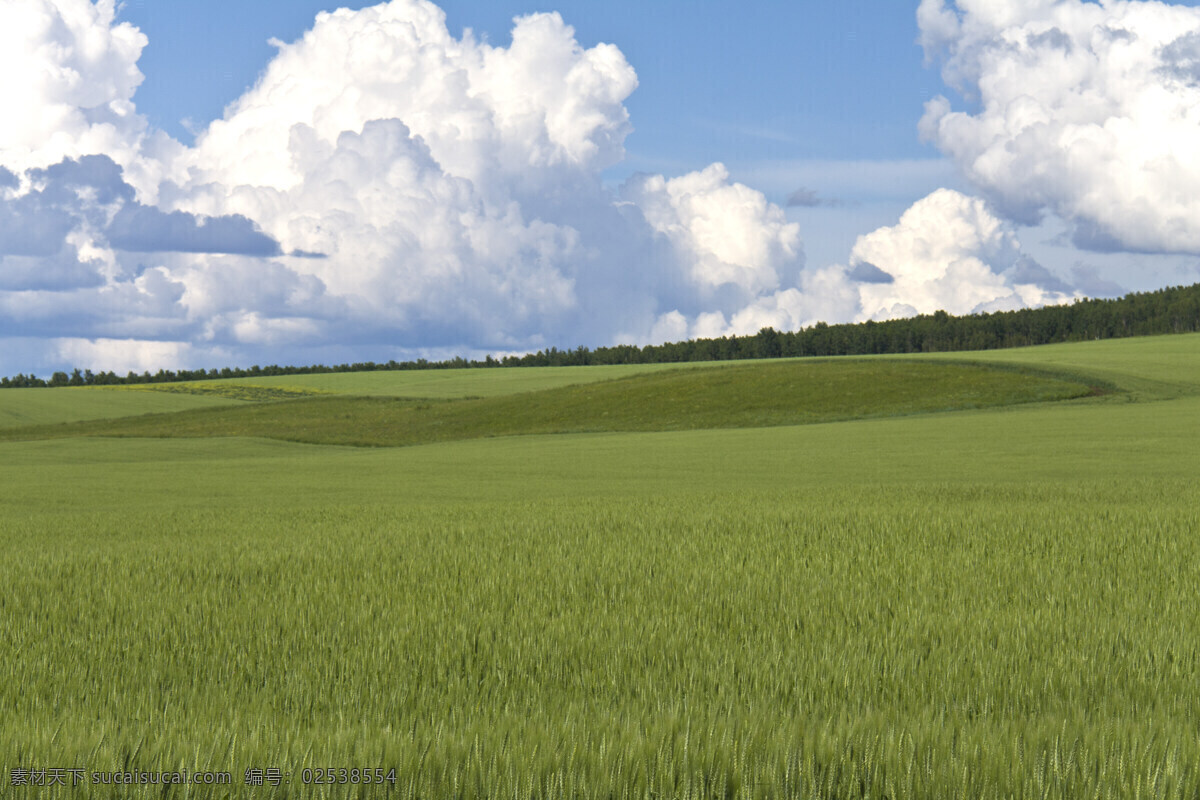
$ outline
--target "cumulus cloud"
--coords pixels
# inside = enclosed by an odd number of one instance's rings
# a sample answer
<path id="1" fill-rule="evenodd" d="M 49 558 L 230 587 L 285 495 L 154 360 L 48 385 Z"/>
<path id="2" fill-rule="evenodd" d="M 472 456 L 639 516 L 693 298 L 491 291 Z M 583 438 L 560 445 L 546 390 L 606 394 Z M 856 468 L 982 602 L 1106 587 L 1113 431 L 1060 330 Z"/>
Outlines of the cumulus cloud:
<path id="1" fill-rule="evenodd" d="M 851 251 L 848 278 L 858 281 L 863 316 L 878 319 L 944 310 L 958 315 L 1063 302 L 1072 295 L 1062 293 L 1063 283 L 1022 252 L 1013 227 L 992 214 L 984 201 L 944 188 L 922 199 L 906 211 L 895 226 L 884 227 L 859 238 Z"/>
<path id="2" fill-rule="evenodd" d="M 168 251 L 202 253 L 236 253 L 264 256 L 279 255 L 281 251 L 277 243 L 257 229 L 252 221 L 240 215 L 234 215 L 209 219 L 178 211 L 165 213 L 156 208 L 132 203 L 123 206 L 115 215 L 105 231 L 109 243 L 116 249 L 134 252 Z"/>
<path id="3" fill-rule="evenodd" d="M 0 255 L 37 256 L 51 256 L 59 251 L 73 225 L 72 217 L 64 210 L 44 207 L 40 195 L 35 194 L 0 203 Z"/>
<path id="4" fill-rule="evenodd" d="M 224 330 L 244 323 L 246 317 L 267 312 L 287 321 L 324 291 L 318 280 L 302 278 L 261 256 L 279 253 L 278 245 L 242 216 L 203 217 L 184 212 L 167 212 L 138 202 L 134 188 L 124 180 L 122 168 L 106 155 L 90 155 L 27 171 L 0 196 L 0 336 L 79 340 L 145 341 L 145 346 L 119 345 L 143 354 L 198 353 L 188 342 L 218 343 Z M 234 273 L 222 305 L 204 301 L 205 284 L 223 274 Z M 57 359 L 64 354 L 94 352 L 87 349 L 23 348 L 19 352 L 33 352 L 37 358 Z M 250 255 L 229 271 L 229 254 Z M 255 289 L 269 275 L 270 293 Z M 145 255 L 153 251 L 153 261 L 146 263 Z M 172 348 L 161 347 L 165 341 L 174 341 Z"/>
<path id="5" fill-rule="evenodd" d="M 211 351 L 199 351 L 188 342 L 154 341 L 131 339 L 87 339 L 62 337 L 48 341 L 48 357 L 63 364 L 85 364 L 97 371 L 112 371 L 118 374 L 133 372 L 157 371 L 167 365 L 185 365 L 199 362 L 198 356 L 210 358 L 227 354 Z"/>
<path id="6" fill-rule="evenodd" d="M 796 285 L 758 296 L 730 311 L 714 310 L 686 316 L 676 310 L 660 316 L 659 326 L 668 325 L 676 335 L 673 340 L 751 335 L 766 327 L 778 330 L 795 330 L 821 322 L 850 322 L 860 316 L 861 306 L 858 284 L 848 278 L 845 266 L 833 265 L 802 272 Z M 650 341 L 663 341 L 652 336 Z"/>
<path id="7" fill-rule="evenodd" d="M 705 169 L 669 180 L 660 175 L 634 177 L 623 188 L 622 195 L 639 207 L 654 230 L 664 235 L 686 256 L 692 282 L 711 291 L 728 286 L 756 295 L 777 287 L 786 269 L 801 266 L 802 250 L 798 224 L 787 222 L 782 209 L 767 202 L 763 194 L 744 185 L 728 181 L 728 172 L 722 164 L 713 164 Z"/>
<path id="8" fill-rule="evenodd" d="M 421 138 L 415 138 L 403 122 L 391 119 L 366 122 L 360 131 L 343 131 L 331 145 L 318 140 L 313 129 L 296 126 L 292 152 L 303 173 L 302 182 L 287 189 L 254 187 L 255 214 L 296 249 L 325 254 L 325 259 L 296 261 L 294 268 L 322 279 L 334 294 L 350 297 L 373 322 L 405 334 L 411 344 L 437 337 L 435 328 L 451 322 L 458 337 L 475 338 L 508 326 L 510 336 L 536 329 L 575 304 L 572 279 L 564 270 L 579 241 L 575 229 L 527 217 L 520 204 L 510 199 L 501 203 L 489 202 L 470 180 L 445 173 Z"/>
<path id="9" fill-rule="evenodd" d="M 800 228 L 758 190 L 734 181 L 721 163 L 679 175 L 636 175 L 615 191 L 603 184 L 601 172 L 622 160 L 631 124 L 624 102 L 638 85 L 634 70 L 614 44 L 581 45 L 558 13 L 517 17 L 507 47 L 448 33 L 443 12 L 427 0 L 393 0 L 374 7 L 323 13 L 297 42 L 280 43 L 257 83 L 185 147 L 148 127 L 133 105 L 144 35 L 115 18 L 113 0 L 30 0 L 0 7 L 0 56 L 14 75 L 40 70 L 38 79 L 0 95 L 19 115 L 0 120 L 0 343 L 0 373 L 31 369 L 11 354 L 27 353 L 41 367 L 148 368 L 424 357 L 719 335 L 947 308 L 956 312 L 1051 300 L 1063 287 L 1020 252 L 1010 228 L 977 200 L 950 192 L 925 198 L 892 226 L 860 238 L 845 265 L 806 270 Z M 1184 43 L 1172 50 L 1173 81 L 1189 74 L 1192 50 Z M 956 13 L 931 7 L 943 33 L 960 23 Z M 791 196 L 797 205 L 830 204 L 803 188 Z"/>
<path id="10" fill-rule="evenodd" d="M 971 102 L 974 110 L 955 110 L 953 102 L 942 96 L 928 102 L 921 123 L 921 133 L 954 159 L 967 176 L 1005 217 L 1031 225 L 1051 211 L 1073 225 L 1075 245 L 1091 250 L 1200 253 L 1200 155 L 1194 145 L 1200 130 L 1200 9 L 1143 0 L 1109 0 L 1100 4 L 1078 0 L 922 0 L 917 15 L 927 59 L 941 61 L 944 80 Z"/>
<path id="11" fill-rule="evenodd" d="M 636 74 L 616 47 L 606 44 L 584 49 L 557 13 L 516 18 L 510 47 L 450 36 L 441 9 L 420 0 L 396 0 L 374 8 L 321 14 L 302 40 L 283 45 L 257 84 L 197 139 L 197 146 L 171 167 L 175 179 L 161 194 L 174 208 L 211 214 L 236 212 L 254 220 L 288 252 L 324 255 L 313 261 L 288 260 L 289 268 L 319 278 L 381 340 L 408 346 L 468 346 L 517 349 L 567 341 L 609 342 L 623 335 L 656 337 L 666 330 L 657 320 L 664 308 L 731 310 L 762 292 L 793 280 L 804 260 L 798 230 L 762 193 L 732 182 L 721 164 L 679 177 L 636 176 L 615 197 L 600 183 L 600 171 L 623 158 L 623 140 L 631 129 L 623 101 L 637 85 Z"/>
<path id="12" fill-rule="evenodd" d="M 84 283 L 117 278 L 115 251 L 145 252 L 160 251 L 270 255 L 279 253 L 278 244 L 257 230 L 251 221 L 241 216 L 206 218 L 183 212 L 166 213 L 136 201 L 134 188 L 124 181 L 121 168 L 107 155 L 90 155 L 27 171 L 28 191 L 16 191 L 0 197 L 0 285 L 22 289 L 18 275 L 26 271 L 14 257 L 46 257 L 46 272 L 59 273 L 72 262 L 82 270 L 78 276 Z M 33 283 L 45 283 L 44 276 L 33 276 Z"/>
<path id="13" fill-rule="evenodd" d="M 730 315 L 706 313 L 689 319 L 681 315 L 660 317 L 660 324 L 670 324 L 672 330 L 686 329 L 690 336 L 747 335 L 766 327 L 789 331 L 821 321 L 833 322 L 893 319 L 944 310 L 954 314 L 971 314 L 1066 302 L 1078 296 L 1059 278 L 1022 252 L 1014 227 L 991 212 L 984 200 L 943 188 L 916 202 L 896 222 L 859 237 L 849 254 L 848 263 L 805 272 L 796 286 L 760 295 Z"/>
<path id="14" fill-rule="evenodd" d="M 0 74 L 7 76 L 0 88 L 0 164 L 14 171 L 47 167 L 68 158 L 103 152 L 125 166 L 136 162 L 146 133 L 146 121 L 136 113 L 133 96 L 143 77 L 136 64 L 148 39 L 129 23 L 115 23 L 115 0 L 23 0 L 0 4 Z"/>
<path id="15" fill-rule="evenodd" d="M 163 196 L 176 209 L 212 214 L 243 214 L 293 253 L 324 256 L 319 259 L 289 259 L 289 268 L 322 280 L 359 320 L 359 336 L 406 346 L 537 347 L 593 316 L 595 300 L 612 292 L 578 292 L 594 280 L 581 271 L 610 265 L 605 230 L 625 225 L 599 183 L 599 171 L 621 159 L 629 122 L 622 102 L 636 86 L 636 74 L 613 45 L 583 49 L 557 13 L 516 19 L 511 46 L 502 49 L 447 33 L 443 11 L 428 2 L 397 0 L 374 8 L 319 14 L 312 29 L 295 43 L 283 44 L 259 81 L 170 168 L 176 179 Z"/>
<path id="16" fill-rule="evenodd" d="M 631 129 L 623 102 L 637 85 L 636 73 L 616 47 L 605 43 L 586 50 L 575 41 L 574 32 L 556 12 L 517 18 L 509 48 L 497 48 L 476 40 L 468 33 L 458 40 L 448 33 L 443 10 L 424 0 L 395 0 L 375 7 L 318 14 L 313 28 L 294 44 L 276 43 L 279 51 L 257 83 L 199 137 L 196 148 L 184 160 L 195 182 L 213 181 L 226 187 L 267 186 L 288 190 L 305 180 L 304 164 L 296 161 L 289 145 L 295 124 L 307 125 L 312 143 L 333 144 L 343 132 L 359 132 L 368 120 L 400 119 L 446 172 L 483 185 L 483 191 L 511 192 L 511 178 L 536 183 L 559 170 L 597 171 L 622 160 L 624 138 Z"/>
<path id="17" fill-rule="evenodd" d="M 890 284 L 895 282 L 894 276 L 867 261 L 859 261 L 852 269 L 847 272 L 847 277 L 853 281 L 870 284 Z"/>
<path id="18" fill-rule="evenodd" d="M 116 19 L 112 0 L 32 0 L 0 11 L 9 74 L 39 72 L 39 80 L 6 89 L 8 106 L 20 110 L 0 125 L 0 329 L 7 337 L 54 334 L 55 341 L 104 341 L 104 349 L 195 358 L 205 353 L 316 352 L 333 339 L 366 358 L 434 350 L 473 352 L 674 335 L 669 310 L 725 317 L 760 295 L 793 283 L 804 260 L 798 230 L 759 192 L 731 181 L 722 165 L 675 177 L 639 176 L 617 194 L 602 185 L 601 171 L 621 160 L 631 127 L 624 101 L 638 84 L 635 72 L 614 44 L 583 47 L 558 13 L 517 17 L 508 47 L 448 34 L 442 10 L 426 0 L 395 0 L 370 8 L 321 13 L 304 37 L 278 47 L 258 81 L 187 148 L 150 129 L 132 105 L 144 35 Z M 58 354 L 99 352 L 75 344 Z"/>

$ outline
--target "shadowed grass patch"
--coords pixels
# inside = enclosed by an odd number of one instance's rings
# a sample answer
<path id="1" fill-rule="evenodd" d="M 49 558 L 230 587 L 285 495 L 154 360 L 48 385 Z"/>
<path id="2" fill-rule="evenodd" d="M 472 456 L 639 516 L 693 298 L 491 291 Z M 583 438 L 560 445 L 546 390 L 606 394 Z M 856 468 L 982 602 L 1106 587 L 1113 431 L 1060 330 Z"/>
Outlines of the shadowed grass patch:
<path id="1" fill-rule="evenodd" d="M 131 391 L 155 392 L 204 396 L 251 402 L 266 402 L 297 399 L 330 394 L 325 390 L 293 386 L 268 386 L 246 383 L 192 382 L 164 383 L 133 387 Z"/>

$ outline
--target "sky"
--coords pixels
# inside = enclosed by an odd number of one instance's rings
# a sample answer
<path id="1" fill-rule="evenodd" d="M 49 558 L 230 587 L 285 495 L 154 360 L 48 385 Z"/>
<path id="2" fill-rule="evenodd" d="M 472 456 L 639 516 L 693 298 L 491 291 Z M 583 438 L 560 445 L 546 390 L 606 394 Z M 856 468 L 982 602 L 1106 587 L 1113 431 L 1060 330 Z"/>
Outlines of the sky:
<path id="1" fill-rule="evenodd" d="M 0 249 L 0 375 L 80 368 L 118 371 L 452 357 L 685 339 L 947 311 L 960 314 L 1043 305 L 1200 282 L 1200 4 L 1135 0 L 845 0 L 835 3 L 536 0 L 398 0 L 340 8 L 317 1 L 0 0 Z"/>

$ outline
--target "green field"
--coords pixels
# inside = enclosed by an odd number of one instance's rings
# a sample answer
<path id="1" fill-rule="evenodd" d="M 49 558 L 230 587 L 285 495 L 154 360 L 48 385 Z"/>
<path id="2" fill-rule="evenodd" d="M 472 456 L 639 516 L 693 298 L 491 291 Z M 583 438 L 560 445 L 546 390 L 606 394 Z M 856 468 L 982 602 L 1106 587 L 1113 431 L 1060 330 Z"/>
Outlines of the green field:
<path id="1" fill-rule="evenodd" d="M 692 364 L 579 367 L 553 367 L 534 369 L 472 369 L 372 372 L 277 376 L 182 383 L 147 384 L 115 387 L 70 387 L 48 393 L 40 389 L 10 389 L 0 392 L 0 429 L 178 411 L 188 409 L 235 405 L 240 401 L 285 399 L 289 396 L 335 394 L 362 397 L 396 397 L 416 399 L 454 399 L 472 397 L 491 397 L 614 379 L 656 371 L 697 368 Z"/>
<path id="2" fill-rule="evenodd" d="M 537 434 L 688 430 L 780 426 L 1064 400 L 1096 395 L 1112 389 L 1042 373 L 950 362 L 829 360 L 812 362 L 790 361 L 650 372 L 621 378 L 514 394 L 434 400 L 328 394 L 287 398 L 292 402 L 250 402 L 216 408 L 65 424 L 21 427 L 0 433 L 0 439 L 94 436 L 178 437 L 266 437 L 306 443 L 370 446 L 399 446 L 478 438 Z M 160 390 L 219 394 L 249 398 L 257 393 L 282 391 L 263 387 L 198 383 L 160 386 Z"/>
<path id="3" fill-rule="evenodd" d="M 361 375 L 315 376 L 325 396 L 264 403 L 216 398 L 224 407 L 102 422 L 9 427 L 0 446 L 0 617 L 0 764 L 38 769 L 231 771 L 233 786 L 19 788 L 0 775 L 2 797 L 887 797 L 1198 797 L 1200 789 L 1200 336 L 1183 335 L 905 360 L 881 358 L 729 366 L 541 382 L 536 369 L 446 372 L 441 395 L 413 390 L 412 373 L 370 373 L 375 399 L 361 402 Z M 371 430 L 362 410 L 380 404 L 461 430 L 417 447 L 362 447 L 280 441 L 279 417 L 311 430 Z M 395 768 L 396 784 L 304 785 L 305 768 Z M 533 423 L 554 412 L 573 431 L 591 408 L 620 412 L 616 423 L 587 432 L 539 433 Z M 278 787 L 245 785 L 246 769 L 281 768 L 290 781 Z M 321 426 L 296 411 L 332 405 L 351 418 Z M 39 389 L 86 400 L 105 391 L 152 397 L 156 391 Z M 259 416 L 256 438 L 220 427 Z M 86 404 L 41 424 L 85 419 Z"/>
<path id="4" fill-rule="evenodd" d="M 162 413 L 229 404 L 230 400 L 216 395 L 143 391 L 128 388 L 72 387 L 47 391 L 43 389 L 7 389 L 0 392 L 0 430 L 14 427 L 106 418 L 115 418 L 148 413 Z"/>
<path id="5" fill-rule="evenodd" d="M 233 386 L 244 385 L 338 393 L 360 396 L 384 396 L 435 399 L 447 399 L 467 397 L 487 397 L 540 390 L 638 375 L 656 371 L 694 368 L 698 365 L 684 364 L 616 365 L 531 368 L 418 370 L 273 376 L 219 380 L 210 383 Z"/>

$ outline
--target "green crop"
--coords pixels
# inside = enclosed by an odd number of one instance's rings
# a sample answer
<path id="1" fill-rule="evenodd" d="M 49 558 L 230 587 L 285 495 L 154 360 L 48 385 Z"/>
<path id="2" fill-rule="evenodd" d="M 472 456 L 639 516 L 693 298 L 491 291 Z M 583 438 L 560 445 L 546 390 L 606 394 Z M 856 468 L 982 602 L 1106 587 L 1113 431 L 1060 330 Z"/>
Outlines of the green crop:
<path id="1" fill-rule="evenodd" d="M 212 384 L 234 386 L 243 385 L 296 388 L 360 396 L 384 396 L 446 399 L 468 397 L 486 397 L 535 391 L 668 370 L 700 368 L 738 364 L 740 362 L 716 362 L 712 363 L 680 363 L 523 368 L 462 368 L 454 369 L 382 371 L 273 376 L 207 381 L 197 385 Z M 150 384 L 156 388 L 165 384 Z"/>
<path id="2" fill-rule="evenodd" d="M 287 403 L 269 403 L 13 430 L 8 438 L 38 438 L 48 436 L 259 436 L 311 443 L 380 446 L 410 445 L 461 439 L 529 434 L 767 427 L 1069 399 L 1093 395 L 1101 390 L 1084 382 L 997 367 L 901 360 L 796 361 L 652 372 L 620 379 L 517 394 L 452 400 L 414 400 L 401 398 L 328 396 Z M 246 385 L 166 384 L 176 391 L 212 390 L 245 399 L 276 399 L 272 393 L 283 391 Z"/>
<path id="3" fill-rule="evenodd" d="M 22 389 L 6 389 L 0 392 L 0 429 L 153 413 L 163 413 L 229 404 L 229 400 L 221 397 L 179 393 L 149 392 L 122 388 L 82 387 L 69 387 L 50 390 L 38 388 Z"/>
<path id="4" fill-rule="evenodd" d="M 1200 395 L 1200 336 L 1025 350 L 1022 364 L 1111 382 L 1105 397 L 800 425 L 476 438 L 403 448 L 338 447 L 249 438 L 64 438 L 0 443 L 0 767 L 0 796 L 17 798 L 300 797 L 1195 798 L 1200 792 L 1200 594 Z M 233 786 L 14 788 L 14 767 L 105 770 L 229 770 Z M 304 768 L 395 768 L 396 784 L 303 786 Z M 283 770 L 287 785 L 247 787 L 247 768 Z M 337 398 L 237 406 L 238 410 L 301 407 Z"/>

